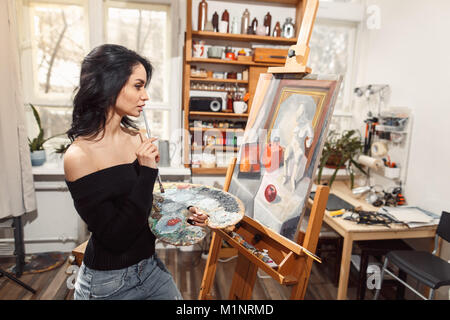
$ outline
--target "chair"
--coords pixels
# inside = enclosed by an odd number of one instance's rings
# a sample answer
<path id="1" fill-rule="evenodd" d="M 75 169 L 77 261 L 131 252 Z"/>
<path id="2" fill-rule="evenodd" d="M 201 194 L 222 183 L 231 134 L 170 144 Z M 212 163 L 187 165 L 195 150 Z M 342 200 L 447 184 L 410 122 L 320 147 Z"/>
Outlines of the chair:
<path id="1" fill-rule="evenodd" d="M 435 291 L 442 286 L 450 285 L 450 264 L 437 256 L 439 244 L 439 237 L 450 243 L 450 213 L 443 211 L 436 231 L 434 252 L 430 253 L 425 251 L 407 251 L 401 250 L 391 251 L 386 255 L 381 275 L 381 282 L 373 299 L 377 300 L 382 286 L 384 274 L 387 273 L 390 275 L 423 299 L 427 301 L 427 298 L 401 279 L 396 276 L 387 268 L 389 263 L 394 265 L 405 272 L 406 274 L 411 276 L 418 280 L 418 282 L 431 288 L 428 299 L 433 299 Z"/>
<path id="2" fill-rule="evenodd" d="M 386 255 L 389 251 L 396 250 L 411 250 L 413 249 L 402 240 L 398 239 L 390 239 L 388 240 L 380 240 L 358 241 L 357 240 L 356 245 L 361 251 L 360 255 L 361 259 L 360 264 L 357 268 L 359 269 L 359 273 L 358 286 L 356 296 L 358 300 L 364 300 L 367 284 L 367 275 L 369 260 L 372 257 L 378 261 L 382 261 L 381 257 Z M 396 285 L 397 290 L 397 299 L 402 299 L 404 296 L 404 287 L 398 282 L 394 280 L 385 280 L 385 284 L 389 283 L 390 284 Z M 399 272 L 399 276 L 402 280 L 406 280 L 406 275 L 401 269 Z M 381 262 L 378 264 L 381 266 Z"/>

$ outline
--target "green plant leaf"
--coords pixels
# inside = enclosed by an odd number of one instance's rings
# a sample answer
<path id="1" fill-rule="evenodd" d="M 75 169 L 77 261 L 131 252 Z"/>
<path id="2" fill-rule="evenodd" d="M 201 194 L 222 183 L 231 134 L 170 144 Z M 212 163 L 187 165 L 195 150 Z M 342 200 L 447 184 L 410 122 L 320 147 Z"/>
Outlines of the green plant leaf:
<path id="1" fill-rule="evenodd" d="M 355 165 L 361 171 L 366 174 L 360 165 L 356 163 L 353 159 L 363 151 L 363 145 L 361 135 L 357 130 L 352 129 L 350 130 L 346 130 L 340 133 L 334 130 L 330 131 L 325 142 L 319 166 L 320 174 L 322 169 L 332 157 L 339 161 L 335 164 L 337 168 L 330 179 L 330 188 L 335 179 L 338 171 L 343 164 L 347 163 L 347 168 L 351 169 L 351 165 Z M 354 174 L 352 170 L 350 172 L 350 180 L 354 179 Z M 321 178 L 321 174 L 317 177 Z"/>
<path id="2" fill-rule="evenodd" d="M 41 125 L 41 120 L 39 114 L 37 110 L 33 104 L 29 103 L 29 104 L 32 109 L 34 117 L 37 123 L 39 129 L 39 133 L 37 137 L 32 140 L 31 141 L 28 137 L 28 142 L 30 150 L 30 152 L 41 150 L 44 150 L 44 146 L 43 148 L 44 143 L 51 139 L 62 135 L 66 133 L 59 133 L 61 134 L 54 135 L 48 138 L 44 139 L 44 131 Z"/>

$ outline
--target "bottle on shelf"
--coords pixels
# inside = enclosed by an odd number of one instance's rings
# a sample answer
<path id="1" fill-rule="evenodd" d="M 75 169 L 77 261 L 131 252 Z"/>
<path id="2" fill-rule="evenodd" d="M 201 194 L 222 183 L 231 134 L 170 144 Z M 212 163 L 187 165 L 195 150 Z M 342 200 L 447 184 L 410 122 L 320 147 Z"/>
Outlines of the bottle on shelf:
<path id="1" fill-rule="evenodd" d="M 294 38 L 295 36 L 295 30 L 294 25 L 292 22 L 292 18 L 286 18 L 286 20 L 283 26 L 282 32 L 282 36 L 286 38 Z"/>
<path id="2" fill-rule="evenodd" d="M 227 10 L 225 8 L 225 10 L 222 15 L 221 20 L 221 21 L 225 21 L 227 22 L 227 26 L 226 33 L 229 33 L 229 27 L 230 23 L 229 14 Z"/>
<path id="3" fill-rule="evenodd" d="M 233 17 L 231 27 L 231 33 L 235 34 L 239 34 L 239 24 L 237 18 L 238 17 Z"/>
<path id="4" fill-rule="evenodd" d="M 207 19 L 207 13 L 208 5 L 206 1 L 207 0 L 203 0 L 199 3 L 198 10 L 198 31 L 202 31 L 205 30 L 205 27 Z"/>
<path id="5" fill-rule="evenodd" d="M 271 32 L 271 20 L 272 18 L 269 11 L 265 16 L 264 18 L 265 34 L 266 36 L 270 36 Z"/>
<path id="6" fill-rule="evenodd" d="M 256 32 L 258 25 L 258 19 L 257 21 L 256 16 L 252 21 L 250 29 L 252 31 L 248 34 L 256 34 Z"/>
<path id="7" fill-rule="evenodd" d="M 280 24 L 277 20 L 277 22 L 274 28 L 272 36 L 275 37 L 281 37 L 281 29 Z"/>
<path id="8" fill-rule="evenodd" d="M 231 113 L 233 112 L 233 96 L 231 92 L 229 91 L 227 94 L 227 101 L 226 110 L 225 108 L 224 112 Z"/>
<path id="9" fill-rule="evenodd" d="M 250 14 L 247 8 L 246 8 L 242 16 L 241 21 L 241 34 L 247 34 L 248 29 L 250 25 Z"/>
<path id="10" fill-rule="evenodd" d="M 219 32 L 219 17 L 217 13 L 218 12 L 214 12 L 212 19 L 213 29 L 214 32 Z"/>

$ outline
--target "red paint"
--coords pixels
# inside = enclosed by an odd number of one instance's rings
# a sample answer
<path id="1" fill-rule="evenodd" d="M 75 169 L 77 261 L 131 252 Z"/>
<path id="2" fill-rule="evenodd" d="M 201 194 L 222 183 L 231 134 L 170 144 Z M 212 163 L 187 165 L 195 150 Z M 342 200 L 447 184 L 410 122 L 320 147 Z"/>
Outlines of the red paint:
<path id="1" fill-rule="evenodd" d="M 168 220 L 167 225 L 169 226 L 173 226 L 182 221 L 180 220 L 182 219 L 176 218 Z"/>
<path id="2" fill-rule="evenodd" d="M 277 195 L 277 191 L 274 185 L 270 184 L 266 187 L 264 194 L 267 201 L 270 202 L 274 201 Z"/>

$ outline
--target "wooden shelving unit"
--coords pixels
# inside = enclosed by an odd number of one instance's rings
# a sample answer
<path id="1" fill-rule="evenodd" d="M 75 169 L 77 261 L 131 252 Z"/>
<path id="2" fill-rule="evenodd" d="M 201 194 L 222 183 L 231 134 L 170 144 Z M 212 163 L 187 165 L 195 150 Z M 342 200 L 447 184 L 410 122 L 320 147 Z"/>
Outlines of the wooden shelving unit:
<path id="1" fill-rule="evenodd" d="M 192 49 L 193 39 L 214 40 L 217 42 L 223 41 L 223 46 L 230 42 L 255 43 L 278 45 L 293 45 L 297 43 L 297 37 L 290 39 L 279 37 L 251 35 L 245 34 L 234 34 L 204 31 L 198 31 L 192 30 L 192 12 L 198 8 L 192 8 L 192 0 L 187 0 L 186 8 L 187 8 L 186 30 L 183 63 L 183 103 L 182 107 L 184 111 L 184 162 L 186 167 L 190 167 L 190 155 L 193 150 L 197 150 L 204 147 L 191 147 L 190 140 L 190 133 L 200 129 L 189 127 L 190 119 L 197 119 L 242 120 L 246 121 L 250 111 L 253 97 L 260 74 L 266 72 L 268 67 L 273 67 L 282 66 L 285 64 L 267 63 L 259 63 L 247 60 L 232 60 L 205 58 L 196 58 L 192 57 Z M 229 83 L 247 87 L 250 96 L 247 113 L 241 114 L 218 112 L 202 112 L 189 110 L 189 102 L 191 86 L 191 82 L 216 83 Z M 224 79 L 218 79 L 195 77 L 191 76 L 191 67 L 200 64 L 208 64 L 214 71 L 214 66 L 221 66 L 222 70 L 224 65 L 248 69 L 248 80 Z M 283 5 L 295 7 L 296 35 L 299 35 L 299 29 L 305 9 L 306 1 L 302 0 L 252 0 L 255 4 L 266 3 L 269 7 L 270 4 Z M 192 173 L 205 175 L 209 174 L 216 175 L 226 175 L 226 168 L 192 168 Z M 222 92 L 220 90 L 192 89 L 194 90 Z M 200 128 L 201 131 L 212 130 L 208 128 Z M 226 128 L 215 128 L 224 130 Z"/>

